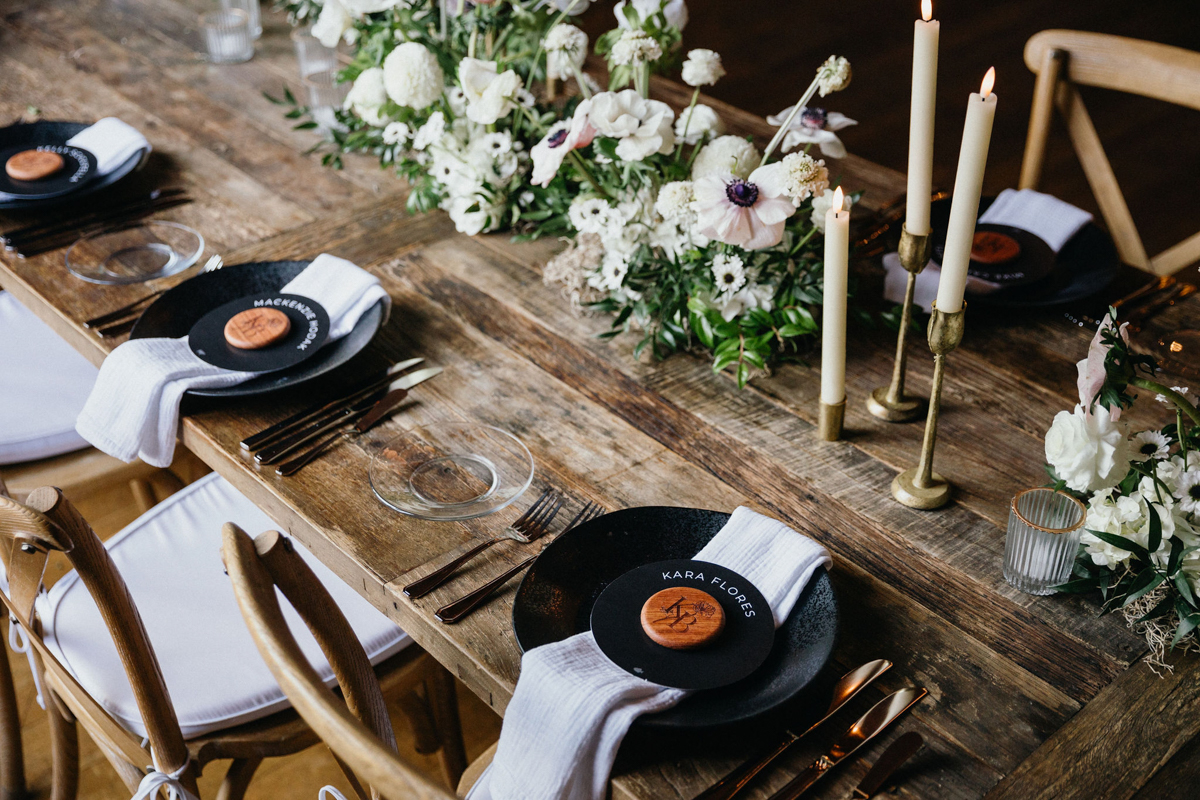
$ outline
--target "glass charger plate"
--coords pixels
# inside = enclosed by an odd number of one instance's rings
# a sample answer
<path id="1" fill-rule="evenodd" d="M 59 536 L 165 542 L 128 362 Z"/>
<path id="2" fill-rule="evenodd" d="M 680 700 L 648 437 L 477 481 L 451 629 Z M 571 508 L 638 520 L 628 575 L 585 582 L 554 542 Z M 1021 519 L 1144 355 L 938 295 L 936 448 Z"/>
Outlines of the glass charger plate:
<path id="1" fill-rule="evenodd" d="M 113 228 L 88 235 L 71 245 L 65 256 L 67 269 L 80 279 L 93 283 L 113 285 L 124 285 L 143 282 L 176 274 L 194 265 L 204 251 L 204 240 L 200 233 L 182 224 L 158 220 Z"/>

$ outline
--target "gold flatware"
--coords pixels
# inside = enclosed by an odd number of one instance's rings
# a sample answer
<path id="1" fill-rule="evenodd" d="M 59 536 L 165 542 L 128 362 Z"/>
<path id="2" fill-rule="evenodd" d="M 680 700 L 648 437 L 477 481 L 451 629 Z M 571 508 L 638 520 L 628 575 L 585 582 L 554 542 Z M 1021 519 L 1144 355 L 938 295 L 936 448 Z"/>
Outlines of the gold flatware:
<path id="1" fill-rule="evenodd" d="M 853 791 L 853 796 L 862 800 L 869 800 L 876 793 L 885 786 L 897 769 L 920 750 L 923 745 L 923 738 L 919 733 L 911 731 L 900 736 L 892 742 L 863 779 Z"/>
<path id="2" fill-rule="evenodd" d="M 536 554 L 528 557 L 495 578 L 437 610 L 434 617 L 446 624 L 453 624 L 459 622 L 489 599 L 492 594 L 506 583 L 515 575 L 528 566 L 537 558 Z M 594 502 L 589 502 L 583 508 L 567 525 L 559 536 L 605 512 L 605 509 Z"/>
<path id="3" fill-rule="evenodd" d="M 847 673 L 834 686 L 832 699 L 826 714 L 800 734 L 787 730 L 780 742 L 767 748 L 735 769 L 697 796 L 694 800 L 728 800 L 733 797 L 758 773 L 786 751 L 795 743 L 827 720 L 862 690 L 894 665 L 888 659 L 878 659 L 866 663 Z"/>
<path id="4" fill-rule="evenodd" d="M 403 593 L 408 597 L 415 599 L 425 596 L 446 582 L 458 568 L 495 544 L 510 539 L 525 543 L 531 542 L 545 533 L 564 502 L 563 498 L 554 493 L 552 489 L 547 488 L 527 511 L 500 534 L 477 545 L 437 570 L 403 587 Z"/>
<path id="5" fill-rule="evenodd" d="M 1126 317 L 1124 321 L 1129 323 L 1134 332 L 1140 330 L 1142 326 L 1166 309 L 1197 291 L 1197 287 L 1189 284 L 1178 284 L 1170 290 L 1159 295 L 1151 302 L 1147 302 Z"/>
<path id="6" fill-rule="evenodd" d="M 9 244 L 18 243 L 40 237 L 68 232 L 83 226 L 102 222 L 162 200 L 172 199 L 186 194 L 186 189 L 180 186 L 162 189 L 157 189 L 106 209 L 72 217 L 64 221 L 61 216 L 51 218 L 0 233 L 0 241 Z"/>
<path id="7" fill-rule="evenodd" d="M 337 411 L 332 416 L 323 417 L 290 435 L 275 444 L 256 453 L 253 459 L 258 463 L 264 465 L 274 464 L 318 437 L 338 427 L 357 421 L 368 413 L 382 399 L 369 394 Z M 397 378 L 387 384 L 385 395 L 401 390 L 408 390 L 420 383 L 441 373 L 442 367 L 429 367 Z"/>
<path id="8" fill-rule="evenodd" d="M 398 374 L 423 362 L 424 358 L 418 357 L 397 362 L 381 374 L 376 374 L 361 382 L 347 393 L 335 399 L 306 408 L 240 441 L 241 449 L 252 451 L 262 448 L 284 436 L 297 427 L 314 421 L 320 417 L 332 414 L 347 404 L 353 402 L 370 393 L 382 389 Z"/>
<path id="9" fill-rule="evenodd" d="M 882 700 L 852 725 L 827 753 L 821 756 L 780 790 L 771 796 L 768 800 L 795 800 L 835 766 L 885 729 L 910 707 L 921 700 L 928 692 L 923 688 L 907 688 L 898 691 Z"/>
<path id="10" fill-rule="evenodd" d="M 168 286 L 140 298 L 127 305 L 82 323 L 85 328 L 97 328 L 97 334 L 103 339 L 118 336 L 131 330 L 142 314 L 145 306 L 175 286 Z M 220 270 L 224 265 L 223 257 L 214 253 L 201 269 L 201 274 Z"/>

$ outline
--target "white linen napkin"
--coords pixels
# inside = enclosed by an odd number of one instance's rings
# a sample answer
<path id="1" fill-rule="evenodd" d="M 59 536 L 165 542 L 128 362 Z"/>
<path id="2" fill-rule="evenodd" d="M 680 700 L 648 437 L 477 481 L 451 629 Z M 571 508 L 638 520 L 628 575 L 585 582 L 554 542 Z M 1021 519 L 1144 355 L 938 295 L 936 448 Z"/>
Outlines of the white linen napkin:
<path id="1" fill-rule="evenodd" d="M 603 655 L 590 632 L 528 651 L 523 658 L 519 681 L 506 713 L 495 758 L 467 795 L 468 800 L 603 800 L 615 755 L 630 725 L 639 715 L 664 710 L 681 701 L 689 692 L 655 684 L 628 673 Z M 787 618 L 799 596 L 819 567 L 828 567 L 831 559 L 825 548 L 779 522 L 740 506 L 722 529 L 694 558 L 719 564 L 745 576 L 762 592 L 772 608 L 776 628 Z"/>
<path id="2" fill-rule="evenodd" d="M 76 431 L 96 448 L 127 463 L 138 458 L 156 467 L 167 467 L 172 461 L 179 421 L 179 407 L 183 394 L 190 389 L 227 387 L 249 380 L 260 373 L 230 371 L 216 367 L 193 355 L 186 336 L 177 339 L 159 338 L 131 340 L 119 346 L 107 357 L 85 405 L 76 422 Z M 349 261 L 324 253 L 279 291 L 308 297 L 321 304 L 329 315 L 331 327 L 328 343 L 349 333 L 363 313 L 383 299 L 386 313 L 390 310 L 390 299 L 377 278 Z"/>
<path id="3" fill-rule="evenodd" d="M 98 175 L 105 175 L 118 167 L 139 151 L 143 152 L 142 161 L 151 152 L 151 146 L 147 139 L 135 128 L 115 117 L 105 117 L 69 139 L 66 144 L 87 150 L 96 157 Z"/>
<path id="4" fill-rule="evenodd" d="M 1006 225 L 1028 231 L 1042 239 L 1057 253 L 1083 227 L 1093 220 L 1093 215 L 1050 195 L 1029 189 L 1021 190 L 1005 189 L 977 221 L 981 223 Z M 903 303 L 908 276 L 895 252 L 883 257 L 885 276 L 884 298 L 890 302 Z M 932 260 L 917 277 L 913 301 L 927 313 L 932 313 L 932 304 L 936 297 L 940 271 L 938 263 Z M 999 284 L 968 276 L 967 289 L 968 294 L 986 294 L 1002 288 Z"/>

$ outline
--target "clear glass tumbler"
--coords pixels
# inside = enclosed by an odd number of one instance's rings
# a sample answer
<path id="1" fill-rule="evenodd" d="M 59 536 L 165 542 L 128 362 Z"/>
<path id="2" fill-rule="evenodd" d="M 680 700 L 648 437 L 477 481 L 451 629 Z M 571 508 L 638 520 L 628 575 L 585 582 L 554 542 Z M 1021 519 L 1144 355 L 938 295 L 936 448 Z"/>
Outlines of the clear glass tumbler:
<path id="1" fill-rule="evenodd" d="M 291 35 L 298 63 L 300 76 L 303 78 L 318 72 L 335 71 L 338 66 L 336 50 L 325 46 L 315 37 L 311 33 L 311 28 L 296 28 Z"/>
<path id="2" fill-rule="evenodd" d="M 1053 587 L 1068 581 L 1078 549 L 1086 510 L 1079 500 L 1067 494 L 1044 488 L 1035 488 L 1020 492 L 1012 500 L 1005 547 L 1004 576 L 1009 583 L 1020 590 L 1034 595 L 1047 595 L 1055 593 Z"/>
<path id="3" fill-rule="evenodd" d="M 207 12 L 201 16 L 201 25 L 204 32 L 209 61 L 213 63 L 238 63 L 247 61 L 254 56 L 254 42 L 250 32 L 249 17 L 245 11 L 237 9 Z"/>
<path id="4" fill-rule="evenodd" d="M 263 29 L 261 22 L 261 10 L 259 0 L 221 0 L 221 5 L 224 10 L 240 9 L 246 13 L 248 17 L 250 31 L 252 38 L 256 40 L 261 37 Z"/>

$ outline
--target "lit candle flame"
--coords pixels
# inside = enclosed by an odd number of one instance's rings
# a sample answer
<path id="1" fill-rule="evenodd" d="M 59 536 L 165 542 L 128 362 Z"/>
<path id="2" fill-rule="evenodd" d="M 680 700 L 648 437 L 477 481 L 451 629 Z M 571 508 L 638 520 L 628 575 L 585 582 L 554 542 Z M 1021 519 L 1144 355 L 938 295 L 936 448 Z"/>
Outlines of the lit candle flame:
<path id="1" fill-rule="evenodd" d="M 932 19 L 932 0 L 922 0 L 921 11 L 923 20 L 927 22 Z"/>
<path id="2" fill-rule="evenodd" d="M 991 95 L 995 82 L 995 69 L 994 66 L 989 68 L 983 79 L 980 92 L 981 96 L 985 99 Z"/>
<path id="3" fill-rule="evenodd" d="M 832 207 L 835 211 L 835 215 L 839 214 L 840 212 L 844 210 L 843 204 L 844 198 L 844 194 L 842 189 L 839 185 L 835 191 L 832 200 Z"/>

